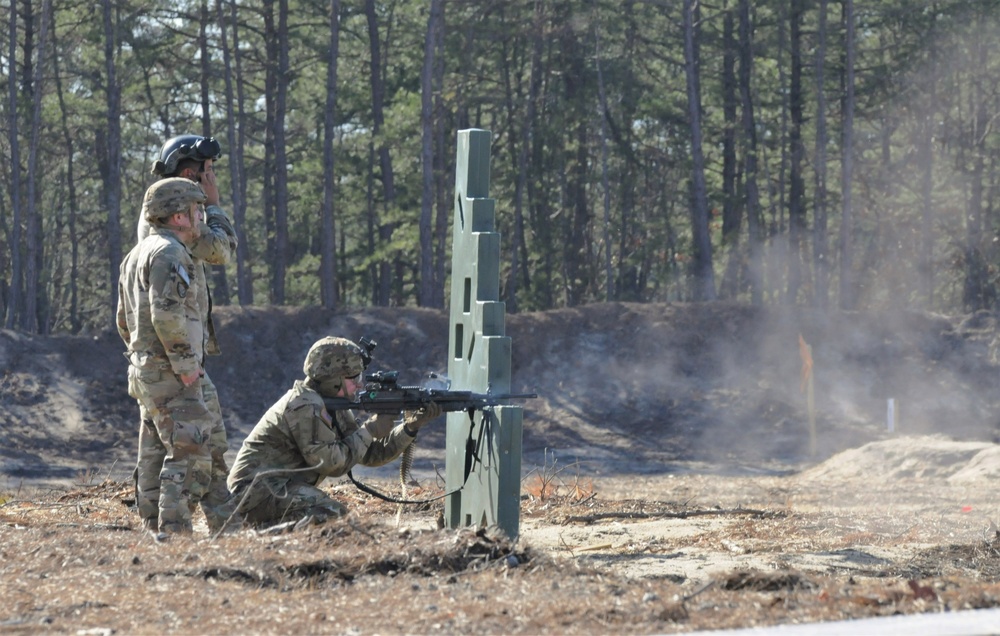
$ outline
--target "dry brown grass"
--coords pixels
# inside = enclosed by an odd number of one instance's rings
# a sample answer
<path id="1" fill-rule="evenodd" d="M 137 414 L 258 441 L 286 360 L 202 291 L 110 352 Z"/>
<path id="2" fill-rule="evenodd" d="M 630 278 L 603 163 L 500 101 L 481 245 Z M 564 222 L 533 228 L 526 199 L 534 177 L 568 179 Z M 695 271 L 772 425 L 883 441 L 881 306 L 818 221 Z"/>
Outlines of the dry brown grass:
<path id="1" fill-rule="evenodd" d="M 204 534 L 158 543 L 136 527 L 136 516 L 124 505 L 130 494 L 125 483 L 107 482 L 62 493 L 5 494 L 0 509 L 0 631 L 6 633 L 71 633 L 104 629 L 119 633 L 445 633 L 520 634 L 661 633 L 1000 606 L 1000 553 L 993 545 L 944 545 L 920 552 L 907 562 L 872 565 L 866 576 L 780 568 L 730 571 L 697 586 L 668 577 L 631 579 L 591 567 L 580 553 L 546 553 L 486 529 L 434 530 L 437 507 L 407 513 L 402 529 L 392 523 L 396 507 L 340 487 L 336 493 L 357 512 L 344 519 L 289 534 L 256 534 L 246 531 L 212 541 Z M 590 515 L 595 530 L 613 523 L 630 523 L 628 515 L 714 514 L 730 521 L 685 542 L 651 539 L 615 546 L 616 558 L 661 557 L 690 546 L 727 553 L 736 550 L 766 554 L 799 550 L 835 550 L 842 545 L 882 541 L 882 534 L 851 531 L 861 520 L 840 519 L 843 535 L 815 516 L 778 511 L 699 509 L 679 504 L 638 500 L 606 501 L 590 496 L 583 503 L 571 489 L 567 494 L 525 499 L 523 515 L 538 521 L 581 526 L 580 517 Z"/>

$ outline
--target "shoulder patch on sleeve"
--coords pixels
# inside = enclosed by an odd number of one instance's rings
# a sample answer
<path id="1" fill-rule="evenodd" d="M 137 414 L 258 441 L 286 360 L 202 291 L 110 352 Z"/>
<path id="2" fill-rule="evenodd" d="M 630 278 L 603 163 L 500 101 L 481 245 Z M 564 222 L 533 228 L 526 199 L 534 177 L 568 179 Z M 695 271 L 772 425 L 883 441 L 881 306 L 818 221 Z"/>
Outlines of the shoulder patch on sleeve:
<path id="1" fill-rule="evenodd" d="M 187 292 L 190 286 L 190 278 L 185 268 L 182 264 L 178 264 L 174 267 L 175 277 L 174 279 L 175 283 L 176 296 L 182 299 L 186 298 Z"/>

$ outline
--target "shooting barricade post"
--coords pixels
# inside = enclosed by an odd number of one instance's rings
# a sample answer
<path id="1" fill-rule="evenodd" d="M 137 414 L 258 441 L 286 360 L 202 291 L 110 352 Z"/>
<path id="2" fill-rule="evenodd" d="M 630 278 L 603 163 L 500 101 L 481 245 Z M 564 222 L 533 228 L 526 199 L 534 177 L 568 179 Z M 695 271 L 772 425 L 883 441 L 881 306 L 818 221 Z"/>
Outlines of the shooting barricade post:
<path id="1" fill-rule="evenodd" d="M 495 230 L 495 200 L 489 197 L 491 131 L 467 128 L 458 132 L 457 147 L 450 306 L 449 364 L 448 373 L 454 389 L 500 393 L 511 392 L 511 339 L 505 335 L 505 304 L 499 301 L 500 235 Z M 476 411 L 472 420 L 466 412 L 448 413 L 446 439 L 446 488 L 451 490 L 465 486 L 445 499 L 445 520 L 449 527 L 498 525 L 513 540 L 519 533 L 519 519 L 522 423 L 523 407 L 512 405 Z M 475 443 L 477 459 L 470 458 L 470 440 Z"/>

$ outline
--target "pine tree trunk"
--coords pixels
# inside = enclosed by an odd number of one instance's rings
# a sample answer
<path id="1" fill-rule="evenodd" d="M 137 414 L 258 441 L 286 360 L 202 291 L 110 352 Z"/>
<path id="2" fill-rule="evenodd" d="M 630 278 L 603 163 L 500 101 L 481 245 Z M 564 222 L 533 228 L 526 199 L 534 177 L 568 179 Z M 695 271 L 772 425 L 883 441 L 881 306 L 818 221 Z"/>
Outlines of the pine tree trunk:
<path id="1" fill-rule="evenodd" d="M 751 19 L 751 0 L 740 0 L 740 23 L 739 27 L 740 47 L 740 88 L 742 107 L 743 150 L 744 156 L 744 184 L 748 230 L 748 282 L 750 287 L 752 304 L 759 306 L 763 303 L 763 234 L 761 226 L 760 203 L 757 180 L 758 164 L 758 155 L 756 129 L 751 89 L 752 67 L 752 39 L 753 27 Z"/>
<path id="2" fill-rule="evenodd" d="M 803 0 L 792 0 L 789 18 L 790 22 L 790 65 L 789 110 L 790 121 L 789 138 L 790 167 L 789 180 L 789 234 L 788 273 L 786 301 L 789 305 L 797 302 L 800 289 L 804 281 L 803 265 L 804 237 L 806 232 L 803 167 L 805 150 L 802 138 L 804 96 L 802 86 L 802 28 Z"/>
<path id="3" fill-rule="evenodd" d="M 20 324 L 23 300 L 23 275 L 21 250 L 23 214 L 21 195 L 19 130 L 17 114 L 18 110 L 18 94 L 16 74 L 8 71 L 8 102 L 7 106 L 8 122 L 7 137 L 10 148 L 11 214 L 12 221 L 10 231 L 11 280 L 9 285 L 6 311 L 5 328 L 12 329 Z M 8 53 L 9 68 L 13 67 L 12 61 L 17 60 L 17 12 L 12 5 L 9 14 L 9 30 Z"/>
<path id="4" fill-rule="evenodd" d="M 288 86 L 290 76 L 289 67 L 288 0 L 278 0 L 278 25 L 276 34 L 277 68 L 276 87 L 273 142 L 275 178 L 274 183 L 275 259 L 272 280 L 272 303 L 281 305 L 285 304 L 286 290 L 285 291 L 288 254 L 288 166 L 285 122 L 286 118 Z"/>
<path id="5" fill-rule="evenodd" d="M 852 193 L 853 165 L 853 120 L 855 105 L 854 89 L 855 35 L 853 0 L 843 0 L 842 9 L 842 18 L 845 36 L 845 61 L 843 69 L 842 135 L 841 152 L 841 182 L 840 261 L 840 308 L 845 309 L 854 309 L 856 303 L 853 267 L 853 236 L 854 222 L 851 197 Z"/>
<path id="6" fill-rule="evenodd" d="M 826 202 L 827 155 L 826 148 L 828 142 L 826 122 L 825 74 L 826 38 L 828 0 L 819 0 L 819 16 L 815 57 L 816 105 L 815 177 L 814 208 L 814 227 L 813 250 L 816 307 L 827 308 L 829 301 L 829 285 L 828 226 Z"/>
<path id="7" fill-rule="evenodd" d="M 120 88 L 116 69 L 115 52 L 117 40 L 116 35 L 116 22 L 111 14 L 116 11 L 117 4 L 111 0 L 102 0 L 104 40 L 104 57 L 106 69 L 106 99 L 107 109 L 106 162 L 105 197 L 107 208 L 107 238 L 110 279 L 109 292 L 110 298 L 108 320 L 112 322 L 117 304 L 119 270 L 122 257 L 122 244 L 120 224 L 121 212 L 120 190 L 121 158 L 121 125 Z"/>
<path id="8" fill-rule="evenodd" d="M 723 41 L 722 90 L 724 128 L 722 140 L 722 245 L 725 250 L 726 266 L 720 289 L 720 296 L 727 298 L 735 298 L 739 290 L 741 251 L 740 240 L 742 207 L 737 202 L 737 171 L 736 140 L 739 123 L 737 119 L 737 106 L 738 102 L 736 73 L 735 69 L 737 50 L 734 32 L 734 10 L 726 5 L 723 20 Z"/>
<path id="9" fill-rule="evenodd" d="M 422 177 L 421 210 L 419 222 L 419 235 L 420 253 L 418 302 L 420 306 L 433 306 L 435 295 L 435 288 L 444 283 L 435 279 L 433 239 L 434 177 L 434 142 L 435 134 L 433 81 L 436 55 L 437 31 L 442 13 L 442 0 L 431 0 L 425 38 L 424 62 L 421 73 L 421 161 Z"/>
<path id="10" fill-rule="evenodd" d="M 605 299 L 608 303 L 616 298 L 615 283 L 612 271 L 611 207 L 610 188 L 608 172 L 608 154 L 607 131 L 608 103 L 601 64 L 601 55 L 599 26 L 595 24 L 595 56 L 596 72 L 598 83 L 598 102 L 599 132 L 601 152 L 601 177 L 603 196 L 603 234 L 605 281 Z"/>
<path id="11" fill-rule="evenodd" d="M 933 309 L 934 299 L 934 281 L 933 262 L 934 228 L 933 182 L 934 172 L 934 137 L 936 125 L 936 102 L 935 79 L 932 75 L 928 92 L 928 103 L 921 132 L 920 153 L 922 167 L 920 240 L 921 252 L 918 257 L 918 269 L 920 281 L 920 290 L 925 309 Z"/>
<path id="12" fill-rule="evenodd" d="M 388 148 L 381 136 L 384 126 L 384 100 L 385 86 L 382 65 L 380 41 L 375 4 L 374 0 L 365 0 L 365 13 L 367 18 L 370 53 L 370 74 L 372 101 L 373 135 L 378 142 L 376 150 L 381 171 L 383 191 L 383 201 L 381 222 L 375 219 L 374 223 L 378 230 L 378 239 L 385 246 L 391 242 L 394 229 L 386 217 L 395 200 L 394 178 L 391 156 Z M 375 305 L 389 305 L 392 286 L 392 268 L 389 259 L 383 259 L 379 266 L 375 301 Z"/>
<path id="13" fill-rule="evenodd" d="M 213 79 L 210 63 L 211 57 L 208 45 L 207 26 L 212 18 L 209 7 L 208 0 L 201 0 L 198 41 L 200 50 L 200 95 L 202 119 L 202 136 L 214 136 L 211 117 L 213 111 L 210 99 L 210 85 Z M 231 297 L 225 265 L 213 265 L 210 267 L 213 281 L 212 305 L 227 305 L 231 303 Z"/>
<path id="14" fill-rule="evenodd" d="M 229 22 L 233 40 L 231 52 L 228 44 L 227 21 L 223 6 L 226 0 L 216 0 L 217 15 L 223 56 L 226 112 L 226 123 L 229 143 L 228 158 L 233 219 L 238 239 L 236 254 L 237 292 L 240 304 L 245 307 L 253 304 L 252 272 L 249 261 L 249 246 L 245 229 L 246 217 L 246 178 L 244 170 L 243 147 L 244 132 L 246 128 L 243 104 L 241 70 L 241 53 L 239 47 L 239 32 L 235 2 L 230 2 L 230 13 Z M 236 95 L 234 99 L 234 81 L 233 64 L 235 64 Z"/>
<path id="15" fill-rule="evenodd" d="M 77 232 L 77 211 L 79 206 L 75 181 L 74 160 L 75 140 L 70 130 L 69 116 L 62 84 L 58 55 L 53 56 L 54 79 L 59 106 L 61 131 L 65 147 L 68 217 L 66 221 L 70 246 L 70 260 L 68 278 L 69 305 L 68 309 L 70 330 L 74 334 L 80 331 L 82 324 L 79 307 L 79 238 Z M 56 41 L 57 30 L 53 28 L 53 50 L 60 50 Z"/>
<path id="16" fill-rule="evenodd" d="M 448 149 L 451 130 L 446 124 L 446 114 L 443 95 L 444 73 L 446 58 L 444 53 L 445 3 L 441 8 L 438 27 L 435 31 L 435 48 L 440 54 L 436 56 L 433 72 L 433 86 L 435 121 L 436 121 L 434 142 L 436 150 L 434 157 L 436 206 L 435 223 L 434 264 L 435 279 L 440 283 L 434 288 L 432 307 L 444 307 L 445 283 L 447 276 L 446 269 L 449 265 L 447 254 L 447 239 L 450 235 L 448 230 L 451 219 L 452 203 L 450 183 L 451 175 Z"/>
<path id="17" fill-rule="evenodd" d="M 336 228 L 334 208 L 334 185 L 336 181 L 334 146 L 337 107 L 340 15 L 340 0 L 330 0 L 329 33 L 329 49 L 327 61 L 326 96 L 324 115 L 323 155 L 324 194 L 322 209 L 320 286 L 323 306 L 328 309 L 336 309 L 339 299 L 338 295 L 336 249 Z"/>
<path id="18" fill-rule="evenodd" d="M 691 191 L 693 246 L 693 299 L 700 301 L 715 300 L 715 295 L 712 248 L 709 230 L 709 212 L 705 174 L 705 165 L 702 145 L 700 85 L 696 27 L 696 4 L 694 0 L 684 0 L 683 19 L 685 71 L 687 83 L 687 98 L 691 137 L 692 172 Z"/>

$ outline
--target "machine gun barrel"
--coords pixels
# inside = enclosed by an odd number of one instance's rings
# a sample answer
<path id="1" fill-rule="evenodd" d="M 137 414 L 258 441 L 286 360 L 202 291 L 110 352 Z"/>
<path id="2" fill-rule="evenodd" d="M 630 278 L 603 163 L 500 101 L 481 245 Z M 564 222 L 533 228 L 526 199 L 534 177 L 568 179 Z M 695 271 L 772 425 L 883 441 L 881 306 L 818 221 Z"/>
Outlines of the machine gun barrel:
<path id="1" fill-rule="evenodd" d="M 537 393 L 480 393 L 418 387 L 407 387 L 391 386 L 387 388 L 366 388 L 355 401 L 344 398 L 324 398 L 325 407 L 331 411 L 353 409 L 379 414 L 416 410 L 431 402 L 438 404 L 443 412 L 448 412 L 477 410 L 502 405 L 509 400 L 537 398 Z"/>

